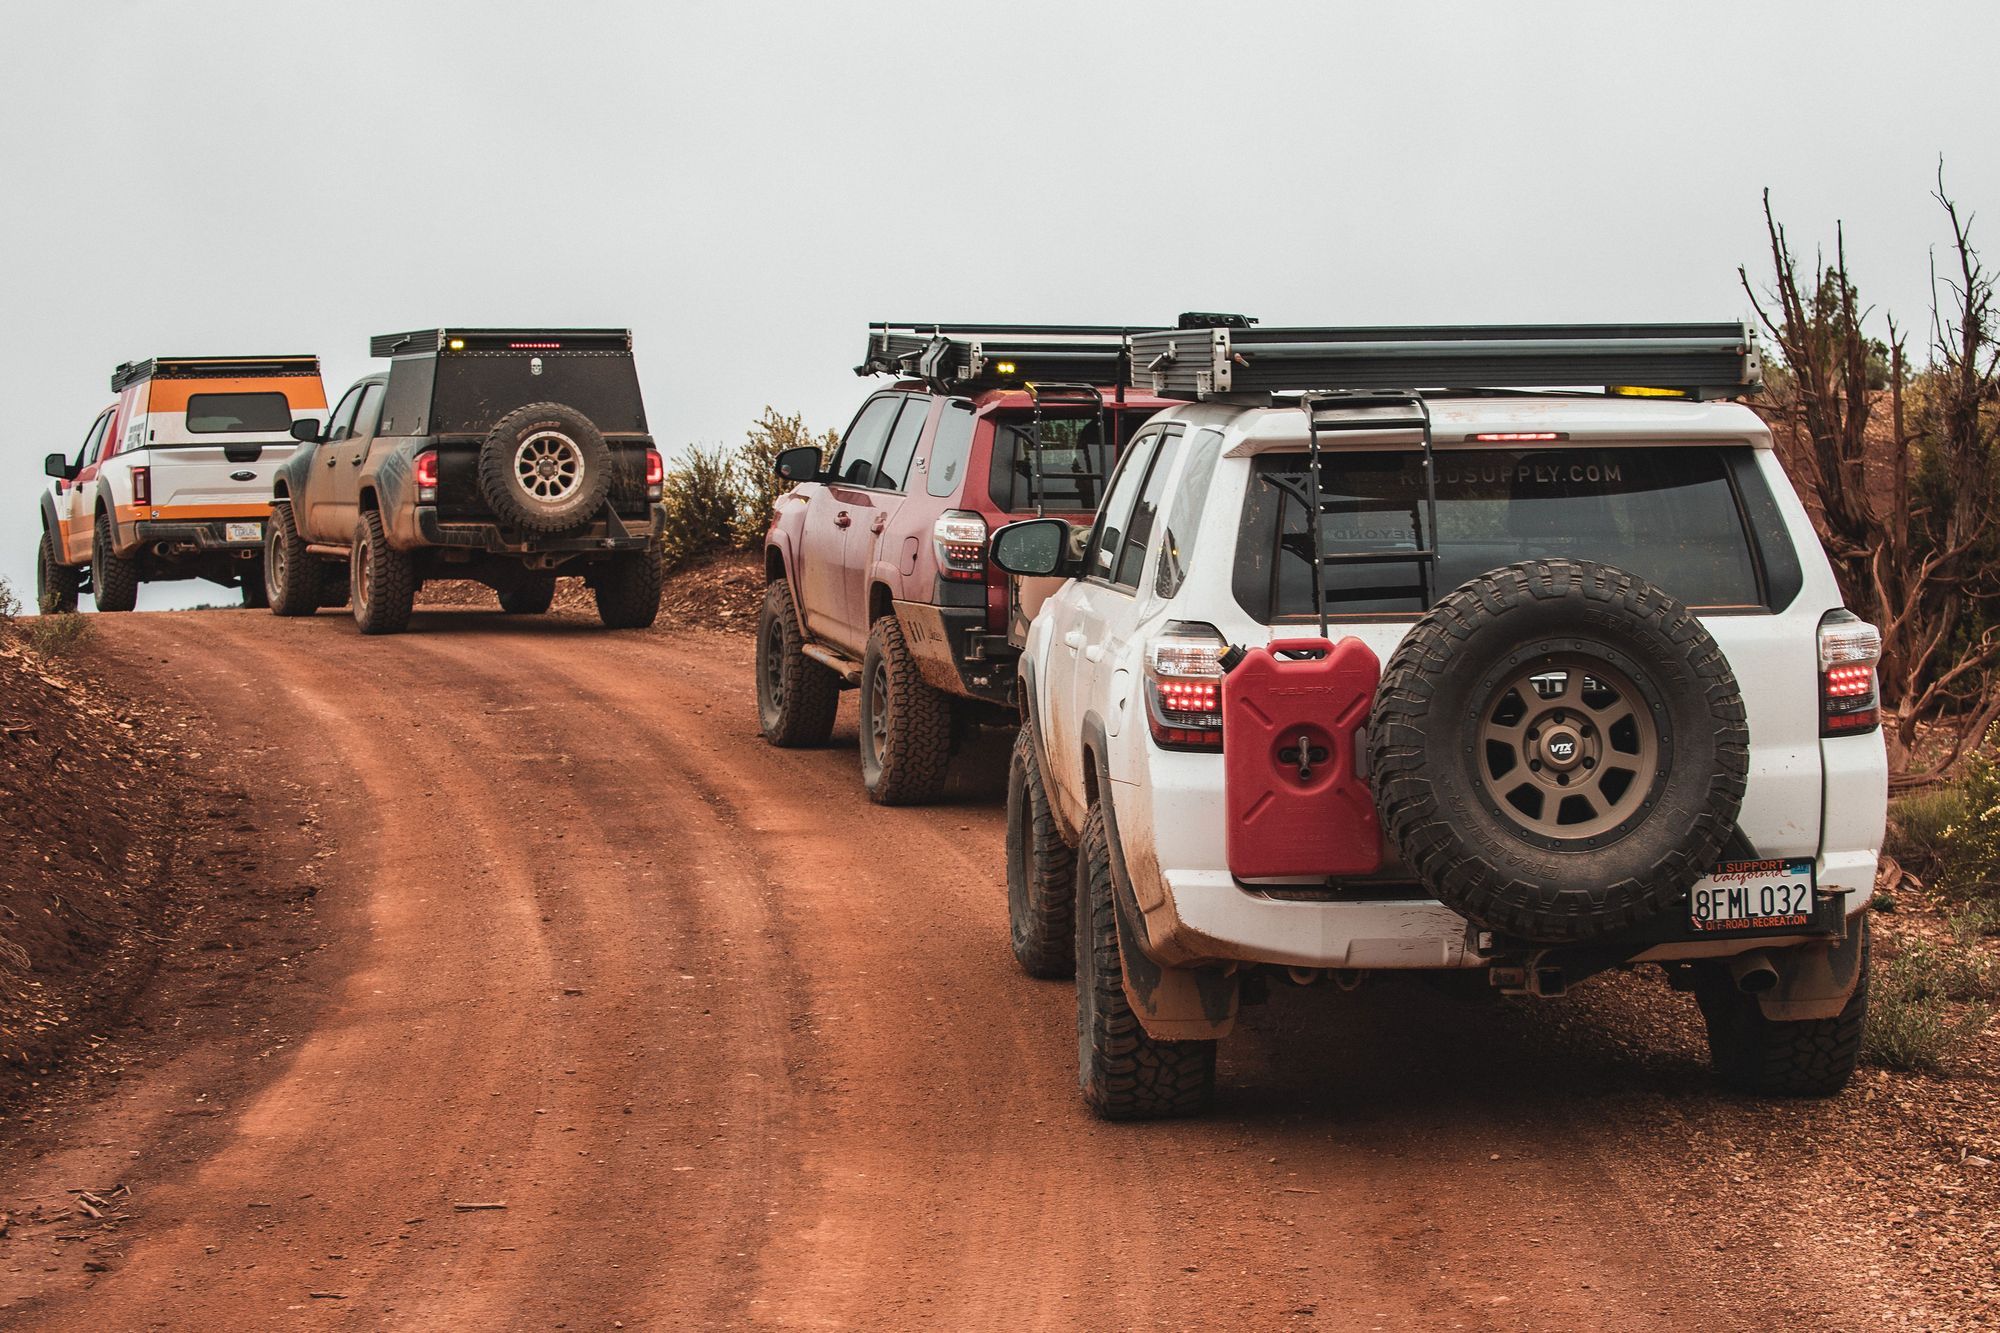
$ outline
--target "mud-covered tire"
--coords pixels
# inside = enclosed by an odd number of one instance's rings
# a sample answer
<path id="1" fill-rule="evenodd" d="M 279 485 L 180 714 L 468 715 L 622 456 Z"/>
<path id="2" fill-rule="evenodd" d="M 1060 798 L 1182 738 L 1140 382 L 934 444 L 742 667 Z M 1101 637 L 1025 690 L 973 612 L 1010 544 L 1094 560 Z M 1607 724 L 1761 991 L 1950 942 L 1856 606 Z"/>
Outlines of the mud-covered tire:
<path id="1" fill-rule="evenodd" d="M 260 559 L 240 577 L 241 605 L 247 609 L 266 609 L 268 605 L 268 593 L 262 560 Z"/>
<path id="2" fill-rule="evenodd" d="M 108 512 L 100 511 L 95 521 L 91 567 L 94 600 L 97 610 L 103 612 L 130 612 L 136 608 L 139 578 L 137 561 L 117 556 L 114 550 L 113 528 Z"/>
<path id="3" fill-rule="evenodd" d="M 1612 936 L 1676 908 L 1696 880 L 1710 871 L 1732 835 L 1748 776 L 1748 735 L 1744 705 L 1729 663 L 1688 607 L 1632 574 L 1597 563 L 1553 559 L 1516 564 L 1481 575 L 1448 595 L 1410 629 L 1385 669 L 1367 728 L 1367 749 L 1379 812 L 1389 841 L 1430 892 L 1480 926 L 1532 943 L 1581 943 Z M 1589 672 L 1626 678 L 1624 717 L 1650 734 L 1650 758 L 1614 799 L 1631 812 L 1593 836 L 1561 836 L 1568 798 L 1557 798 L 1554 817 L 1539 820 L 1501 806 L 1487 775 L 1495 705 L 1508 680 L 1519 681 L 1547 663 L 1566 694 L 1605 688 Z M 1561 706 L 1531 699 L 1520 706 L 1528 713 Z"/>
<path id="4" fill-rule="evenodd" d="M 503 612 L 512 615 L 538 615 L 546 613 L 552 606 L 556 589 L 556 576 L 552 574 L 528 575 L 512 585 L 498 590 L 498 601 Z"/>
<path id="5" fill-rule="evenodd" d="M 875 620 L 866 643 L 859 693 L 861 768 L 869 799 L 882 805 L 921 804 L 937 799 L 944 786 L 951 758 L 952 736 L 951 699 L 925 681 L 894 615 Z"/>
<path id="6" fill-rule="evenodd" d="M 37 586 L 37 610 L 44 615 L 72 613 L 77 610 L 81 577 L 78 568 L 64 565 L 58 557 L 53 531 L 44 529 L 38 551 Z"/>
<path id="7" fill-rule="evenodd" d="M 408 627 L 419 582 L 411 556 L 390 546 L 380 511 L 365 511 L 356 528 L 349 563 L 349 594 L 355 624 L 363 635 L 397 634 Z"/>
<path id="8" fill-rule="evenodd" d="M 1042 781 L 1029 728 L 1033 723 L 1024 719 L 1011 754 L 1007 783 L 1006 875 L 1011 948 L 1018 963 L 1029 976 L 1046 979 L 1069 978 L 1076 969 L 1076 855 L 1060 836 Z"/>
<path id="9" fill-rule="evenodd" d="M 804 638 L 789 586 L 781 579 L 771 584 L 759 614 L 755 682 L 760 731 L 769 743 L 782 749 L 824 746 L 830 735 L 839 705 L 840 679 L 831 669 L 803 655 Z"/>
<path id="10" fill-rule="evenodd" d="M 558 533 L 581 527 L 600 514 L 612 483 L 610 450 L 594 423 L 578 410 L 558 403 L 535 403 L 514 410 L 491 427 L 479 451 L 477 473 L 482 496 L 502 522 L 538 533 Z"/>
<path id="11" fill-rule="evenodd" d="M 1087 815 L 1075 860 L 1075 958 L 1080 1092 L 1093 1113 L 1106 1120 L 1139 1120 L 1195 1115 L 1205 1110 L 1213 1094 L 1217 1042 L 1212 1040 L 1164 1041 L 1148 1036 L 1125 995 L 1110 862 L 1109 838 L 1101 808 L 1094 804 Z"/>
<path id="12" fill-rule="evenodd" d="M 593 591 L 601 622 L 607 629 L 641 629 L 649 627 L 656 621 L 661 601 L 665 575 L 663 550 L 656 543 L 642 551 L 617 557 L 598 575 Z"/>
<path id="13" fill-rule="evenodd" d="M 1776 1021 L 1764 1017 L 1756 997 L 1737 990 L 1722 963 L 1704 965 L 1697 977 L 1695 993 L 1707 1030 L 1713 1066 L 1720 1081 L 1732 1091 L 1761 1097 L 1826 1097 L 1840 1092 L 1850 1080 L 1859 1059 L 1866 1024 L 1869 974 L 1869 943 L 1864 934 L 1856 988 L 1840 1013 L 1831 1019 Z M 1866 930 L 1865 917 L 1856 928 Z"/>
<path id="14" fill-rule="evenodd" d="M 274 504 L 267 530 L 262 570 L 268 607 L 277 617 L 311 616 L 322 604 L 322 592 L 325 579 L 322 564 L 307 551 L 305 541 L 298 531 L 289 503 Z"/>

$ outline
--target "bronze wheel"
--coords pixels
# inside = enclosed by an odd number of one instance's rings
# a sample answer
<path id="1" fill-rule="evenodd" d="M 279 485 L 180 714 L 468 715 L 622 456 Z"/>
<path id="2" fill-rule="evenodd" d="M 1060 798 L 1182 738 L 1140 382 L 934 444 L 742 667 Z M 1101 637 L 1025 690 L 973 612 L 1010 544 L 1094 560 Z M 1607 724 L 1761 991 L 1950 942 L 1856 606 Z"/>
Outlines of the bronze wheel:
<path id="1" fill-rule="evenodd" d="M 1586 846 L 1622 830 L 1647 804 L 1661 770 L 1661 733 L 1651 704 L 1626 675 L 1597 657 L 1563 654 L 1529 664 L 1506 676 L 1487 702 L 1479 718 L 1475 759 L 1484 791 L 1496 811 L 1539 839 Z"/>

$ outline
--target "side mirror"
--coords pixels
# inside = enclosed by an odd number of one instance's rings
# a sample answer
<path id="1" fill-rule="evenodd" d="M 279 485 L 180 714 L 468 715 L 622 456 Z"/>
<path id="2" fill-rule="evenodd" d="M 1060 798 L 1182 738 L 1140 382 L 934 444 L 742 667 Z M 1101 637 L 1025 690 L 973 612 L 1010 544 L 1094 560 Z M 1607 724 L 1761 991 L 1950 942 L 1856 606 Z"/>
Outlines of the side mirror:
<path id="1" fill-rule="evenodd" d="M 1077 571 L 1078 561 L 1072 549 L 1071 525 L 1062 519 L 1033 519 L 1002 526 L 990 539 L 990 552 L 993 562 L 1005 572 L 1026 577 L 1069 577 Z"/>
<path id="2" fill-rule="evenodd" d="M 810 482 L 820 479 L 822 466 L 822 452 L 818 447 L 802 446 L 780 451 L 774 462 L 774 471 L 779 478 L 795 483 Z"/>
<path id="3" fill-rule="evenodd" d="M 75 479 L 78 470 L 73 468 L 65 454 L 57 452 L 48 454 L 45 459 L 45 473 L 50 477 L 66 481 Z"/>
<path id="4" fill-rule="evenodd" d="M 321 443 L 321 423 L 318 419 L 303 418 L 293 421 L 288 432 L 293 439 L 302 443 Z"/>

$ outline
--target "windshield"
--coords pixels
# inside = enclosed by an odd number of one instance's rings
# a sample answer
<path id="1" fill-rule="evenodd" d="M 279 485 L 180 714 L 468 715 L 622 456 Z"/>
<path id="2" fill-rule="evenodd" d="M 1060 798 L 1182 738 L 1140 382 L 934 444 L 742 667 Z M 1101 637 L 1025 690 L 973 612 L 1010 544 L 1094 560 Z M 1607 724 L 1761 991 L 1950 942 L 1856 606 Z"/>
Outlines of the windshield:
<path id="1" fill-rule="evenodd" d="M 186 429 L 193 433 L 286 433 L 292 422 L 290 407 L 286 395 L 281 392 L 260 393 L 198 393 L 188 396 L 186 412 Z"/>
<path id="2" fill-rule="evenodd" d="M 994 435 L 989 481 L 991 499 L 998 508 L 1011 512 L 1030 512 L 1039 507 L 1057 513 L 1089 513 L 1097 508 L 1115 457 L 1155 409 L 1106 410 L 1105 414 L 1113 439 L 1108 448 L 1097 416 L 1046 412 L 1041 419 L 1039 459 L 1034 444 L 1034 418 L 1030 410 L 1009 410 L 993 413 Z"/>
<path id="3" fill-rule="evenodd" d="M 1756 545 L 1744 522 L 1746 487 L 1767 493 L 1746 448 L 1627 447 L 1590 449 L 1443 451 L 1437 455 L 1437 569 L 1429 601 L 1486 571 L 1528 559 L 1562 557 L 1612 564 L 1656 584 L 1693 607 L 1716 608 L 1764 607 Z M 1327 452 L 1321 462 L 1324 553 L 1348 558 L 1325 566 L 1326 605 L 1332 615 L 1416 614 L 1426 607 L 1425 566 L 1409 556 L 1432 542 L 1424 518 L 1421 455 L 1406 451 Z M 1235 581 L 1239 602 L 1262 619 L 1312 616 L 1311 542 L 1304 505 L 1279 483 L 1305 484 L 1304 455 L 1268 455 L 1257 459 L 1245 503 Z"/>

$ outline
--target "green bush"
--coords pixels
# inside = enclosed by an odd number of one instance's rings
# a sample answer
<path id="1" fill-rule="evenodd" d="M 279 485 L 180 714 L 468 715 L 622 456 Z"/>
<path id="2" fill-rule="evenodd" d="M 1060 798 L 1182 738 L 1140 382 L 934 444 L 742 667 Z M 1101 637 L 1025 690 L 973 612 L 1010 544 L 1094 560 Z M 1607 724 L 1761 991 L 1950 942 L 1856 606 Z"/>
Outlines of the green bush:
<path id="1" fill-rule="evenodd" d="M 745 441 L 734 449 L 694 447 L 666 473 L 662 503 L 667 515 L 662 545 L 669 570 L 698 558 L 729 549 L 756 549 L 770 524 L 773 502 L 791 486 L 776 477 L 772 466 L 779 451 L 807 444 L 831 453 L 838 443 L 837 432 L 813 436 L 798 415 L 786 416 L 767 406 L 748 432 Z"/>
<path id="2" fill-rule="evenodd" d="M 773 468 L 777 455 L 787 449 L 807 446 L 820 448 L 824 458 L 830 459 L 839 444 L 838 432 L 830 431 L 818 436 L 809 431 L 798 413 L 787 417 L 768 405 L 749 431 L 736 459 L 741 503 L 736 530 L 737 544 L 746 550 L 758 548 L 770 523 L 774 502 L 792 486 L 777 477 Z"/>
<path id="3" fill-rule="evenodd" d="M 92 632 L 92 621 L 82 614 L 70 612 L 41 615 L 22 622 L 24 638 L 29 648 L 44 659 L 54 659 L 67 655 L 85 643 Z"/>
<path id="4" fill-rule="evenodd" d="M 0 578 L 0 638 L 4 638 L 9 630 L 13 628 L 20 611 L 20 605 L 10 586 L 4 578 Z"/>
<path id="5" fill-rule="evenodd" d="M 2000 987 L 1992 962 L 1984 956 L 1912 939 L 1893 957 L 1873 970 L 1863 1053 L 1875 1064 L 1896 1069 L 1941 1072 L 1954 1057 L 1976 1041 L 1994 1012 L 1988 1001 Z"/>
<path id="6" fill-rule="evenodd" d="M 1967 810 L 1965 793 L 1956 785 L 1941 785 L 1918 790 L 1891 802 L 1885 850 L 1906 869 L 1927 881 L 1935 876 L 1943 859 L 1948 853 L 1945 836 L 1946 830 L 1963 820 Z"/>
<path id="7" fill-rule="evenodd" d="M 2000 898 L 1974 901 L 1947 913 L 1946 922 L 1960 946 L 1972 947 L 1985 937 L 2000 935 Z"/>

